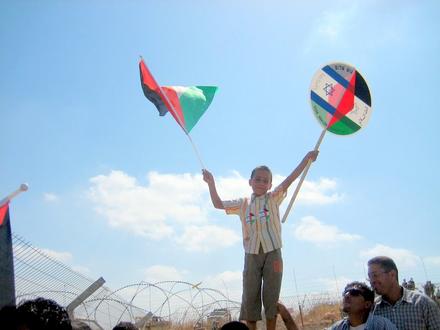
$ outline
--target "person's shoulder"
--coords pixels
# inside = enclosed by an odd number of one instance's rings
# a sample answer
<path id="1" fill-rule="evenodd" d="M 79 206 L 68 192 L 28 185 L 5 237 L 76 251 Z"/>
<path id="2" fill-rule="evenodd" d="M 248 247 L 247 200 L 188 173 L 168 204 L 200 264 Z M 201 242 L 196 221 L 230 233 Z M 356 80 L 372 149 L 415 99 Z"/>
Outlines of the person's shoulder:
<path id="1" fill-rule="evenodd" d="M 227 200 L 222 200 L 222 203 L 226 206 L 224 207 L 228 206 L 232 207 L 243 204 L 243 203 L 247 203 L 249 199 L 245 197 L 241 198 L 239 198 Z"/>
<path id="2" fill-rule="evenodd" d="M 237 196 L 230 198 L 226 198 L 221 201 L 230 201 L 234 202 L 247 200 L 251 200 L 252 198 L 252 196 Z"/>
<path id="3" fill-rule="evenodd" d="M 415 309 L 428 310 L 432 311 L 436 314 L 440 314 L 440 308 L 438 304 L 431 298 L 421 292 L 410 290 L 406 290 L 408 291 L 406 294 L 405 301 L 413 305 Z"/>
<path id="4" fill-rule="evenodd" d="M 344 326 L 347 321 L 347 318 L 345 318 L 338 321 L 337 321 L 325 330 L 342 330 Z"/>
<path id="5" fill-rule="evenodd" d="M 284 188 L 282 184 L 280 184 L 272 190 L 267 193 L 270 199 L 271 198 L 281 198 L 287 195 L 287 190 L 285 189 Z"/>
<path id="6" fill-rule="evenodd" d="M 243 213 L 244 209 L 248 204 L 248 199 L 246 198 L 238 198 L 240 199 L 227 200 L 223 200 L 222 202 L 224 211 L 229 215 L 239 215 L 242 211 Z"/>
<path id="7" fill-rule="evenodd" d="M 395 325 L 387 318 L 379 315 L 372 315 L 373 322 L 375 326 L 380 326 L 384 328 L 382 329 L 392 330 L 397 329 Z"/>

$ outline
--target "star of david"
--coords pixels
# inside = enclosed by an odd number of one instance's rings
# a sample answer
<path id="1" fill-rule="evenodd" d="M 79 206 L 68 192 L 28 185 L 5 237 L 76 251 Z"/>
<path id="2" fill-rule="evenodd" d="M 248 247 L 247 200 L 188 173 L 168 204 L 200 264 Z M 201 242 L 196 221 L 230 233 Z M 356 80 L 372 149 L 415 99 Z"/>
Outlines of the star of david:
<path id="1" fill-rule="evenodd" d="M 324 89 L 323 87 L 324 92 L 325 90 L 326 96 L 333 96 L 333 93 L 335 90 L 333 86 L 333 84 L 326 83 Z"/>

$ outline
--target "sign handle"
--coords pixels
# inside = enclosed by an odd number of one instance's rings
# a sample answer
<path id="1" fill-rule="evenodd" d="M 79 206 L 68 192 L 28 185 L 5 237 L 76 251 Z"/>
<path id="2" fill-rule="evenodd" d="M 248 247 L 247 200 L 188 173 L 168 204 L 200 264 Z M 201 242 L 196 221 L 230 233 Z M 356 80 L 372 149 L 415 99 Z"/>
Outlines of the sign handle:
<path id="1" fill-rule="evenodd" d="M 309 159 L 307 164 L 302 173 L 302 175 L 291 198 L 288 206 L 282 219 L 282 223 L 284 223 L 287 219 L 288 215 L 297 196 L 304 180 L 312 163 L 313 162 Z M 324 128 L 314 148 L 314 151 L 317 151 L 324 137 L 327 130 L 328 129 Z"/>

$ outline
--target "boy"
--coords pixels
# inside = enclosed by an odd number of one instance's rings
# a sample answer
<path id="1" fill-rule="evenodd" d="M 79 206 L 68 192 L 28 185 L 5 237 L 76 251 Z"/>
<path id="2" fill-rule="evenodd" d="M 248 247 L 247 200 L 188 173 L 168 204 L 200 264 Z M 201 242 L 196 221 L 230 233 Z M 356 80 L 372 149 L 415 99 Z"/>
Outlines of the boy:
<path id="1" fill-rule="evenodd" d="M 256 330 L 256 321 L 261 320 L 261 293 L 262 281 L 264 282 L 262 299 L 265 310 L 267 330 L 275 330 L 276 326 L 277 304 L 280 292 L 282 275 L 281 236 L 281 225 L 279 211 L 279 206 L 286 196 L 288 188 L 292 183 L 303 171 L 309 160 L 315 161 L 319 151 L 310 151 L 292 172 L 275 190 L 268 192 L 272 186 L 272 173 L 267 166 L 256 167 L 252 172 L 249 182 L 253 192 L 251 198 L 244 198 L 228 201 L 222 201 L 218 194 L 213 176 L 208 170 L 203 169 L 203 179 L 208 185 L 212 202 L 215 208 L 225 210 L 227 214 L 239 215 L 242 224 L 243 242 L 245 253 L 245 262 L 243 274 L 243 291 L 240 320 L 245 320 L 250 330 Z"/>

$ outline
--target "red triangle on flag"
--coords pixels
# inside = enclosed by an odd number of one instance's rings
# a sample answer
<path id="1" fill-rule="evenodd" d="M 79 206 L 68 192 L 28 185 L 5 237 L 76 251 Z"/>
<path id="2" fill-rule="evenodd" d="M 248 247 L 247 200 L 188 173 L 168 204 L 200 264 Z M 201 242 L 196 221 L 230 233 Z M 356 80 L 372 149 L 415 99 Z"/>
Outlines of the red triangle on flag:
<path id="1" fill-rule="evenodd" d="M 9 203 L 8 203 L 4 204 L 4 205 L 0 207 L 0 225 L 2 225 L 5 219 L 7 210 L 8 210 Z"/>
<path id="2" fill-rule="evenodd" d="M 328 124 L 328 128 L 330 127 L 339 121 L 345 116 L 352 110 L 354 106 L 355 94 L 356 72 L 354 71 L 350 80 L 349 84 L 346 89 L 339 103 L 333 116 Z"/>

